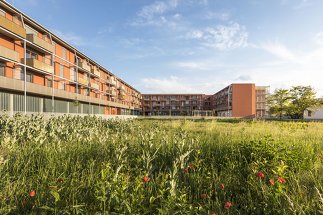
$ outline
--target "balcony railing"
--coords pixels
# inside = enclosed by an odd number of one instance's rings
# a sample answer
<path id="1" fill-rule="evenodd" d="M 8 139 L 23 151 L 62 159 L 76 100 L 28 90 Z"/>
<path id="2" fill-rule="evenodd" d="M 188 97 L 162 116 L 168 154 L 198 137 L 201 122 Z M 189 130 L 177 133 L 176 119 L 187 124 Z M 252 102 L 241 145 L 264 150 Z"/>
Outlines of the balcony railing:
<path id="1" fill-rule="evenodd" d="M 84 85 L 88 86 L 89 83 L 87 79 L 84 79 L 79 77 L 78 80 L 79 83 Z"/>
<path id="2" fill-rule="evenodd" d="M 116 86 L 117 82 L 116 84 L 116 81 L 112 80 L 109 80 L 108 78 L 107 83 L 113 86 Z"/>
<path id="3" fill-rule="evenodd" d="M 95 83 L 91 83 L 91 87 L 95 89 L 99 90 L 99 85 Z"/>
<path id="4" fill-rule="evenodd" d="M 54 67 L 43 62 L 33 58 L 27 58 L 26 60 L 26 64 L 31 67 L 47 72 L 52 74 L 54 71 Z"/>
<path id="5" fill-rule="evenodd" d="M 100 73 L 99 69 L 95 68 L 92 68 L 91 71 L 93 74 L 99 77 L 100 77 Z"/>
<path id="6" fill-rule="evenodd" d="M 91 71 L 90 67 L 87 62 L 79 62 L 78 65 L 80 67 L 87 71 Z"/>
<path id="7" fill-rule="evenodd" d="M 26 30 L 21 26 L 10 20 L 3 16 L 0 16 L 0 26 L 4 28 L 21 37 L 26 38 Z"/>
<path id="8" fill-rule="evenodd" d="M 37 35 L 33 34 L 27 34 L 27 40 L 47 50 L 51 52 L 54 52 L 55 49 L 53 44 L 50 43 L 38 37 Z"/>
<path id="9" fill-rule="evenodd" d="M 19 56 L 18 52 L 15 51 L 0 45 L 0 56 L 17 62 L 19 61 Z"/>
<path id="10" fill-rule="evenodd" d="M 125 91 L 125 87 L 122 85 L 121 85 L 117 88 L 121 91 Z"/>

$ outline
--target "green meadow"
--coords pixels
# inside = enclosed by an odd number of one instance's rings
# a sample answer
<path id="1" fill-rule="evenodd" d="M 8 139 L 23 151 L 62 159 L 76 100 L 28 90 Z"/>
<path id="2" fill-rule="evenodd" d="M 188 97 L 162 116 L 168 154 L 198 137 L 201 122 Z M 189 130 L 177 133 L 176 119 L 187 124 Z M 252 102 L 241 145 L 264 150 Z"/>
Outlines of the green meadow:
<path id="1" fill-rule="evenodd" d="M 14 117 L 0 116 L 0 214 L 160 214 L 323 214 L 323 123 L 315 122 L 291 122 L 203 120 L 198 121 L 186 120 L 152 120 L 108 121 L 93 117 L 61 117 L 46 119 L 40 116 L 29 117 L 20 115 Z"/>

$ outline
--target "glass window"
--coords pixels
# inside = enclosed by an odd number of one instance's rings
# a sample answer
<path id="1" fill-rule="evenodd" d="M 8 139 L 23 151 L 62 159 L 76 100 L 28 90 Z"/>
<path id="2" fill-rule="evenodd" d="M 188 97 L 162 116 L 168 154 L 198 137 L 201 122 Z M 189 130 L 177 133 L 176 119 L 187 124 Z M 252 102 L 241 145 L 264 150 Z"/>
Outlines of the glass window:
<path id="1" fill-rule="evenodd" d="M 33 81 L 33 74 L 29 72 L 27 72 L 26 75 L 26 82 L 28 82 L 32 83 Z M 20 80 L 24 80 L 24 71 L 21 70 L 20 76 Z"/>
<path id="2" fill-rule="evenodd" d="M 60 72 L 59 76 L 62 77 L 64 77 L 64 65 L 60 64 Z"/>
<path id="3" fill-rule="evenodd" d="M 66 50 L 63 46 L 62 49 L 62 58 L 66 60 Z"/>
<path id="4" fill-rule="evenodd" d="M 37 53 L 34 52 L 30 50 L 26 50 L 26 55 L 27 59 L 33 58 L 31 59 L 37 59 Z"/>
<path id="5" fill-rule="evenodd" d="M 0 63 L 0 76 L 5 76 L 5 64 L 4 63 Z"/>
<path id="6" fill-rule="evenodd" d="M 47 81 L 47 85 L 48 87 L 52 87 L 53 86 L 53 82 L 51 78 L 50 80 L 48 77 Z"/>
<path id="7" fill-rule="evenodd" d="M 13 71 L 13 77 L 14 79 L 23 80 L 21 78 L 22 68 L 20 67 L 15 67 Z"/>

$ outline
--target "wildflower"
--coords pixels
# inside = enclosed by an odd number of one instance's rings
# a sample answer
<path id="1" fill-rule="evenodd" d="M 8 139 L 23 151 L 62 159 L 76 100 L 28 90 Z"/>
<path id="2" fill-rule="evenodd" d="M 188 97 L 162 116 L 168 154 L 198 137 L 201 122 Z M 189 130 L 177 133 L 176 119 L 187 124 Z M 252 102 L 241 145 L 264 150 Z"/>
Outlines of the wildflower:
<path id="1" fill-rule="evenodd" d="M 36 196 L 36 192 L 37 191 L 33 190 L 29 192 L 29 196 L 32 198 Z"/>
<path id="2" fill-rule="evenodd" d="M 187 173 L 189 172 L 189 168 L 184 168 L 183 171 Z"/>
<path id="3" fill-rule="evenodd" d="M 204 199 L 208 198 L 208 195 L 206 194 L 201 194 L 201 198 Z"/>
<path id="4" fill-rule="evenodd" d="M 219 186 L 221 190 L 224 190 L 225 186 L 222 182 Z"/>
<path id="5" fill-rule="evenodd" d="M 225 209 L 229 209 L 232 205 L 232 203 L 230 202 L 226 202 L 226 204 L 224 206 Z"/>
<path id="6" fill-rule="evenodd" d="M 143 182 L 146 183 L 150 181 L 150 178 L 148 176 L 144 176 L 143 178 Z"/>
<path id="7" fill-rule="evenodd" d="M 212 213 L 211 211 L 211 215 L 215 215 L 217 214 L 213 211 Z"/>
<path id="8" fill-rule="evenodd" d="M 282 177 L 280 177 L 276 180 L 279 182 L 283 184 L 287 183 L 286 182 L 286 180 Z"/>
<path id="9" fill-rule="evenodd" d="M 274 186 L 275 182 L 272 178 L 271 180 L 270 178 L 269 183 L 271 186 Z"/>
<path id="10" fill-rule="evenodd" d="M 64 181 L 64 179 L 62 178 L 58 178 L 57 181 L 59 183 L 63 183 Z"/>
<path id="11" fill-rule="evenodd" d="M 258 177 L 262 179 L 265 177 L 264 173 L 260 171 L 255 175 Z"/>
<path id="12" fill-rule="evenodd" d="M 187 167 L 190 169 L 194 169 L 194 168 L 193 164 L 191 164 Z"/>

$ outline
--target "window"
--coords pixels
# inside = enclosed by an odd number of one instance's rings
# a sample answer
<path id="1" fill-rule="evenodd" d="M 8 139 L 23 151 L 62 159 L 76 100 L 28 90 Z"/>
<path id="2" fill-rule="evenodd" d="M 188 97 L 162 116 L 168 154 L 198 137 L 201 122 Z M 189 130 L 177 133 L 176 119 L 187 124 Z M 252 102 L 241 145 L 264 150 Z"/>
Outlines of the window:
<path id="1" fill-rule="evenodd" d="M 312 117 L 312 111 L 308 110 L 308 117 Z"/>
<path id="2" fill-rule="evenodd" d="M 15 67 L 13 71 L 13 77 L 14 79 L 23 80 L 21 79 L 22 75 L 21 77 L 22 69 L 19 65 L 18 67 Z"/>
<path id="3" fill-rule="evenodd" d="M 66 50 L 63 46 L 62 49 L 62 58 L 66 60 Z"/>
<path id="4" fill-rule="evenodd" d="M 32 83 L 33 81 L 33 74 L 29 72 L 27 72 L 26 75 L 26 82 L 28 82 Z M 24 72 L 21 70 L 20 80 L 24 80 Z"/>
<path id="5" fill-rule="evenodd" d="M 58 89 L 63 90 L 65 91 L 66 89 L 66 83 L 65 82 L 62 82 L 58 83 Z"/>
<path id="6" fill-rule="evenodd" d="M 60 71 L 59 75 L 60 77 L 64 77 L 64 65 L 60 64 Z"/>
<path id="7" fill-rule="evenodd" d="M 37 55 L 38 57 L 37 53 L 34 52 L 30 50 L 26 50 L 26 55 L 27 59 L 32 59 L 30 58 L 35 59 L 37 59 Z"/>
<path id="8" fill-rule="evenodd" d="M 47 81 L 47 87 L 52 87 L 53 86 L 53 82 L 51 78 L 48 78 Z"/>
<path id="9" fill-rule="evenodd" d="M 4 63 L 0 63 L 0 76 L 5 76 L 5 64 Z"/>

